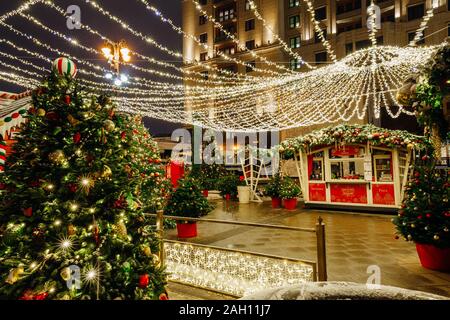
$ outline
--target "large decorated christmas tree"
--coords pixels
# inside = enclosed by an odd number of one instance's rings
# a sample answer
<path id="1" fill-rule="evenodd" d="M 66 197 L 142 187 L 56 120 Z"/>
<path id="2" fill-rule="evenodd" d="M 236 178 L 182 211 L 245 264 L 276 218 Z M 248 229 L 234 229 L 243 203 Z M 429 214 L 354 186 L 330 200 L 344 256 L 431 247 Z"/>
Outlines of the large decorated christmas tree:
<path id="1" fill-rule="evenodd" d="M 70 73 L 70 62 L 64 59 L 33 96 L 33 108 L 28 116 L 28 122 L 19 135 L 12 154 L 7 160 L 1 181 L 0 222 L 0 298 L 37 300 L 54 299 L 165 299 L 165 273 L 158 258 L 159 242 L 154 229 L 144 212 L 153 212 L 163 208 L 167 184 L 159 164 L 159 153 L 139 118 L 117 113 L 109 98 L 84 91 L 73 78 L 74 72 Z"/>

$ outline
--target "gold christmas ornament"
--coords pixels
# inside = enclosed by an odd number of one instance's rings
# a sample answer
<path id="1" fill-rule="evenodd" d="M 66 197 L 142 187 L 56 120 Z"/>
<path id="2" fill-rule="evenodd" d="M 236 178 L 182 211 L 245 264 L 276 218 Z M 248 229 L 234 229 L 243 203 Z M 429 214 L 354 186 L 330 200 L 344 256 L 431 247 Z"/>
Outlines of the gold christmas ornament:
<path id="1" fill-rule="evenodd" d="M 60 275 L 64 281 L 68 281 L 71 277 L 71 269 L 68 267 L 66 267 L 61 270 Z"/>
<path id="2" fill-rule="evenodd" d="M 115 123 L 113 121 L 109 120 L 105 120 L 104 123 L 104 127 L 106 130 L 106 131 L 110 132 L 114 131 L 115 127 Z"/>
<path id="3" fill-rule="evenodd" d="M 40 108 L 37 110 L 37 115 L 41 117 L 44 117 L 46 115 L 46 111 L 44 109 Z"/>
<path id="4" fill-rule="evenodd" d="M 50 153 L 48 157 L 50 161 L 56 164 L 62 164 L 66 159 L 64 152 L 61 150 L 57 150 L 51 153 Z"/>
<path id="5" fill-rule="evenodd" d="M 148 246 L 144 246 L 143 248 L 143 252 L 145 256 L 150 257 L 152 255 L 151 248 Z"/>
<path id="6" fill-rule="evenodd" d="M 24 271 L 23 267 L 19 267 L 11 270 L 5 282 L 9 284 L 13 284 L 18 281 L 20 277 L 24 272 Z"/>
<path id="7" fill-rule="evenodd" d="M 114 225 L 115 230 L 120 237 L 125 238 L 128 236 L 127 231 L 127 229 L 125 224 L 121 219 L 119 222 Z"/>
<path id="8" fill-rule="evenodd" d="M 76 229 L 74 225 L 70 224 L 67 227 L 67 232 L 69 236 L 72 236 L 76 234 Z"/>
<path id="9" fill-rule="evenodd" d="M 67 119 L 72 126 L 75 126 L 79 124 L 81 122 L 75 118 L 71 115 L 69 114 L 67 117 Z"/>
<path id="10" fill-rule="evenodd" d="M 112 174 L 112 171 L 110 167 L 106 165 L 105 166 L 104 164 L 103 169 L 100 176 L 102 178 L 107 179 L 111 178 Z"/>

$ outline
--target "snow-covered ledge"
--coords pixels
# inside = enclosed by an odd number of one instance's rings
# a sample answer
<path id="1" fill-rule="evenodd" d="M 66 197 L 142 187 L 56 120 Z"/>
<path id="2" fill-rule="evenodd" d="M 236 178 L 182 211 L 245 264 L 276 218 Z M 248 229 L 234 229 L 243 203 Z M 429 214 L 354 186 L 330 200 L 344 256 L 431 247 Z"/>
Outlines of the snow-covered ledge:
<path id="1" fill-rule="evenodd" d="M 370 285 L 347 282 L 307 282 L 302 284 L 264 290 L 254 294 L 241 298 L 241 300 L 450 300 L 449 298 L 419 291 L 410 290 L 388 286 L 382 286 L 375 287 Z"/>

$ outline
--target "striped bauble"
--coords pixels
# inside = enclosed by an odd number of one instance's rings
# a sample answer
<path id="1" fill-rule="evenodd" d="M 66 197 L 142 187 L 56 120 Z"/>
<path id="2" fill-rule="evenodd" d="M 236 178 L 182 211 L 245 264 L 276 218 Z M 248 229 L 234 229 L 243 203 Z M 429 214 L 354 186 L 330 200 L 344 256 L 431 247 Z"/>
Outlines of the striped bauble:
<path id="1" fill-rule="evenodd" d="M 58 74 L 62 76 L 63 75 L 69 75 L 73 78 L 76 76 L 77 72 L 77 68 L 74 62 L 69 59 L 65 57 L 60 57 L 53 62 L 53 70 Z"/>

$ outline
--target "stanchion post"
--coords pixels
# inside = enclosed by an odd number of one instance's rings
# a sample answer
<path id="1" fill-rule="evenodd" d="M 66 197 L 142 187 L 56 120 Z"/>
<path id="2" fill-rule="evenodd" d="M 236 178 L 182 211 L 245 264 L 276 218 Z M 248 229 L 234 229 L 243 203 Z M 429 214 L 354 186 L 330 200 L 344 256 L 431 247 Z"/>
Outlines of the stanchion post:
<path id="1" fill-rule="evenodd" d="M 159 257 L 161 264 L 161 266 L 164 266 L 164 262 L 165 257 L 164 252 L 164 223 L 163 218 L 164 220 L 163 214 L 163 210 L 159 210 L 157 213 L 156 224 L 157 231 L 160 243 Z"/>
<path id="2" fill-rule="evenodd" d="M 325 223 L 324 225 L 323 220 L 319 215 L 318 221 L 316 224 L 317 251 L 317 261 L 318 277 L 318 281 L 327 281 L 327 275 L 326 252 L 326 248 L 325 227 Z"/>

